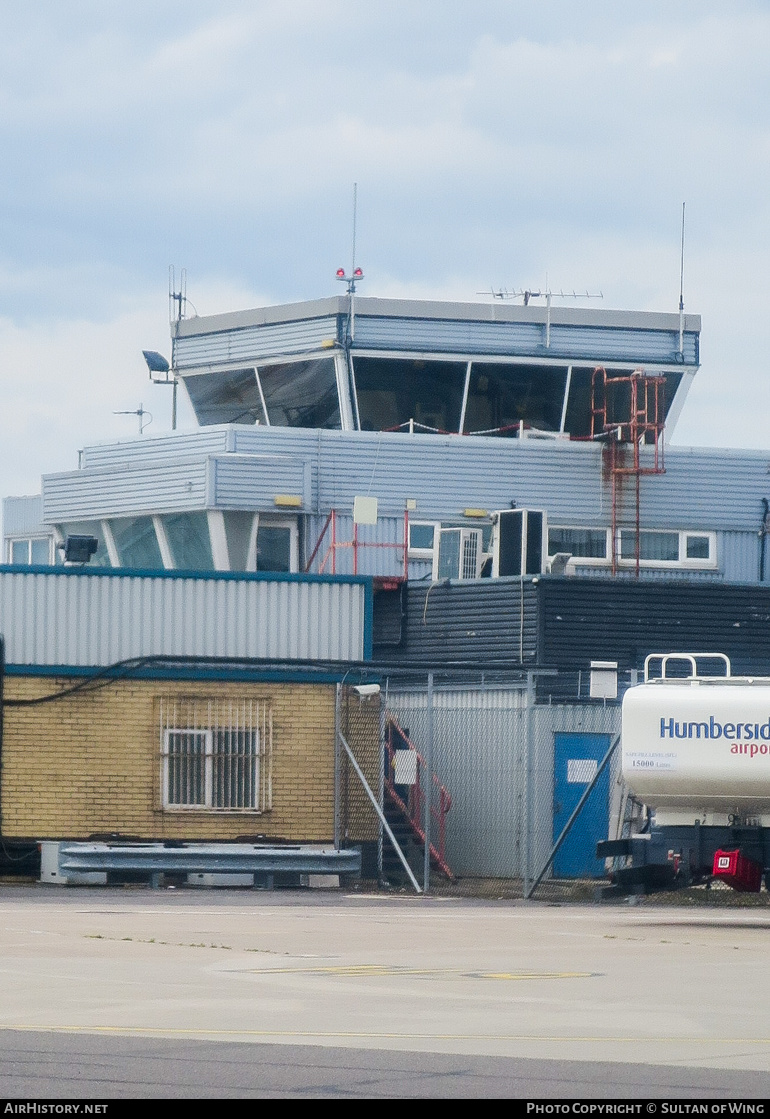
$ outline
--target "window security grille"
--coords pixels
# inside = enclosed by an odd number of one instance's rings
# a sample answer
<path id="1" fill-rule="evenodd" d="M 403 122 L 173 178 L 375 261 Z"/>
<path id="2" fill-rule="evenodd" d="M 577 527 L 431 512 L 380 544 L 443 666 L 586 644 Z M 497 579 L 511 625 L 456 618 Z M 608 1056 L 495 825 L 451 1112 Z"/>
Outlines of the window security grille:
<path id="1" fill-rule="evenodd" d="M 241 811 L 261 812 L 272 808 L 272 711 L 267 702 L 248 699 L 228 700 L 186 698 L 162 699 L 160 706 L 160 729 L 163 807 L 176 810 Z"/>

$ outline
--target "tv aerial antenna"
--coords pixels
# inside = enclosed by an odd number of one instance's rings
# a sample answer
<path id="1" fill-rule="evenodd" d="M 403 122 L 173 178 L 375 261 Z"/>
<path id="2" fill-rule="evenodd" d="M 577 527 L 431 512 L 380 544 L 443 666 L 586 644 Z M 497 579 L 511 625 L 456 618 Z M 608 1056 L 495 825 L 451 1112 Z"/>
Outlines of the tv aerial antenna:
<path id="1" fill-rule="evenodd" d="M 151 413 L 143 408 L 143 404 L 140 403 L 138 409 L 132 410 L 114 411 L 113 414 L 118 415 L 130 415 L 139 417 L 139 434 L 142 435 L 146 427 L 152 422 L 153 418 Z M 145 415 L 150 419 L 144 420 Z"/>
<path id="2" fill-rule="evenodd" d="M 583 292 L 562 290 L 556 291 L 549 288 L 546 281 L 546 289 L 523 289 L 491 288 L 486 291 L 475 293 L 479 295 L 491 295 L 493 300 L 497 299 L 502 301 L 522 298 L 523 306 L 528 306 L 532 299 L 546 299 L 546 348 L 550 348 L 551 305 L 553 299 L 603 299 L 603 292 L 593 293 L 587 291 Z"/>

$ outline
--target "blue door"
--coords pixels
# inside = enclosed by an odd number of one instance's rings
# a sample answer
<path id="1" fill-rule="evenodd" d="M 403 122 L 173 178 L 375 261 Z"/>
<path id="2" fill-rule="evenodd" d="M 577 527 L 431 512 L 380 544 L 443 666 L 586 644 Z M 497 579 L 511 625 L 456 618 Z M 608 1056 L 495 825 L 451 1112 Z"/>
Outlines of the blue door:
<path id="1" fill-rule="evenodd" d="M 598 765 L 610 746 L 610 734 L 554 733 L 554 782 L 553 839 L 557 839 L 597 770 Z M 601 775 L 554 859 L 553 870 L 554 877 L 563 878 L 602 877 L 604 873 L 604 861 L 596 859 L 596 843 L 608 836 L 609 780 L 609 765 Z"/>

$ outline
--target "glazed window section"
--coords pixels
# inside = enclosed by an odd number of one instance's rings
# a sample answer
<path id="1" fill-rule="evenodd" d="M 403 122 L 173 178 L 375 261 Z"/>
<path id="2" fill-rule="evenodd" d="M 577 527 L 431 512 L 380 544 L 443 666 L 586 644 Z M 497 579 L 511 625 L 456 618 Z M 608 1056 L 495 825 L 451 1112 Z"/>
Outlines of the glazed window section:
<path id="1" fill-rule="evenodd" d="M 266 703 L 251 701 L 169 701 L 161 704 L 162 736 L 162 799 L 164 808 L 180 810 L 243 811 L 263 811 L 271 807 L 271 795 L 272 715 Z M 192 725 L 181 725 L 187 718 Z"/>
<path id="2" fill-rule="evenodd" d="M 163 569 L 163 563 L 153 522 L 151 517 L 112 520 L 110 524 L 118 555 L 119 566 L 144 569 Z"/>
<path id="3" fill-rule="evenodd" d="M 257 534 L 256 559 L 256 570 L 263 572 L 289 572 L 291 568 L 291 553 L 292 533 L 289 527 L 278 526 L 260 525 Z"/>
<path id="4" fill-rule="evenodd" d="M 640 534 L 640 561 L 651 565 L 658 564 L 663 565 L 676 564 L 686 567 L 714 567 L 716 563 L 716 539 L 714 533 L 692 533 L 684 531 L 657 531 L 643 530 Z M 635 561 L 636 555 L 635 532 L 631 530 L 620 530 L 620 559 L 626 561 Z"/>
<path id="5" fill-rule="evenodd" d="M 591 434 L 592 368 L 573 366 L 568 397 L 564 430 L 574 437 L 586 437 Z M 608 411 L 608 422 L 627 422 L 629 418 L 630 402 L 630 388 L 626 386 L 617 386 L 612 390 Z M 683 375 L 675 372 L 664 372 L 665 383 L 663 397 L 664 415 L 667 415 Z M 611 376 L 628 376 L 629 370 L 607 367 L 607 373 Z"/>
<path id="6" fill-rule="evenodd" d="M 649 531 L 642 530 L 639 535 L 639 557 L 641 561 L 668 563 L 678 562 L 680 558 L 679 541 L 679 532 Z M 620 559 L 625 560 L 636 560 L 636 534 L 634 530 L 620 530 Z"/>
<path id="7" fill-rule="evenodd" d="M 551 527 L 548 531 L 548 552 L 550 557 L 560 553 L 568 553 L 577 558 L 582 558 L 606 560 L 608 556 L 608 534 L 606 529 L 583 529 Z"/>
<path id="8" fill-rule="evenodd" d="M 11 564 L 45 566 L 51 565 L 51 544 L 49 538 L 26 538 L 9 540 L 8 559 Z"/>
<path id="9" fill-rule="evenodd" d="M 254 520 L 254 513 L 238 511 L 225 511 L 223 515 L 228 550 L 229 570 L 243 572 L 248 569 L 248 558 Z"/>
<path id="10" fill-rule="evenodd" d="M 716 538 L 714 533 L 694 533 L 678 530 L 641 530 L 639 544 L 641 564 L 652 567 L 678 566 L 692 568 L 716 567 Z M 548 526 L 548 553 L 551 558 L 558 553 L 568 553 L 577 559 L 608 563 L 611 558 L 611 532 L 607 529 L 588 529 L 568 527 Z M 625 567 L 636 562 L 636 534 L 634 529 L 620 529 L 618 533 L 618 558 Z"/>
<path id="11" fill-rule="evenodd" d="M 334 359 L 319 359 L 259 367 L 258 373 L 270 425 L 307 428 L 340 429 L 340 412 Z"/>
<path id="12" fill-rule="evenodd" d="M 437 525 L 433 523 L 409 522 L 409 555 L 432 557 L 434 547 Z"/>
<path id="13" fill-rule="evenodd" d="M 164 516 L 163 523 L 173 558 L 175 568 L 183 570 L 212 571 L 214 568 L 207 516 L 205 512 L 193 512 Z"/>
<path id="14" fill-rule="evenodd" d="M 707 561 L 711 560 L 711 539 L 708 535 L 686 534 L 686 558 L 689 560 L 700 560 Z"/>
<path id="15" fill-rule="evenodd" d="M 522 421 L 527 427 L 548 431 L 558 431 L 560 427 L 567 373 L 566 368 L 504 364 L 474 363 L 471 371 L 464 426 L 464 431 L 469 434 L 489 434 L 512 435 Z"/>
<path id="16" fill-rule="evenodd" d="M 185 384 L 200 425 L 225 423 L 240 424 L 264 424 L 308 428 L 340 428 L 340 413 L 334 359 L 326 358 L 234 370 L 185 377 Z"/>
<path id="17" fill-rule="evenodd" d="M 184 381 L 199 423 L 205 425 L 224 423 L 245 424 L 266 423 L 255 371 L 251 369 L 233 370 L 185 377 Z"/>
<path id="18" fill-rule="evenodd" d="M 361 429 L 375 431 L 405 429 L 412 423 L 417 432 L 457 432 L 459 428 L 467 363 L 358 357 L 354 361 L 355 382 Z"/>

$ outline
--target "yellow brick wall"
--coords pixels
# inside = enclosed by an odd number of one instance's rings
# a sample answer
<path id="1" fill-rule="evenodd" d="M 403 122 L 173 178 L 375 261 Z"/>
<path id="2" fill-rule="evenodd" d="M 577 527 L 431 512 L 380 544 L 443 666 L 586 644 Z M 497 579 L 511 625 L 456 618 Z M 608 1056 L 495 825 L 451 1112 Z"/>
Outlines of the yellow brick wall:
<path id="1" fill-rule="evenodd" d="M 335 686 L 323 684 L 135 681 L 122 680 L 92 693 L 85 692 L 49 704 L 5 708 L 2 776 L 0 786 L 2 833 L 9 838 L 84 838 L 94 834 L 116 833 L 148 839 L 233 839 L 260 835 L 297 841 L 328 841 L 333 839 Z M 267 701 L 272 709 L 272 809 L 263 813 L 162 810 L 161 797 L 161 739 L 159 713 L 161 699 L 189 696 Z M 32 677 L 6 677 L 5 699 L 37 697 L 71 685 L 74 680 Z"/>
<path id="2" fill-rule="evenodd" d="M 342 731 L 375 796 L 379 794 L 380 724 L 381 695 L 362 697 L 352 688 L 342 688 L 340 710 L 340 722 Z M 379 828 L 379 820 L 366 793 L 346 755 L 341 760 L 341 782 L 340 793 L 343 837 L 352 842 L 372 841 L 377 839 Z"/>

